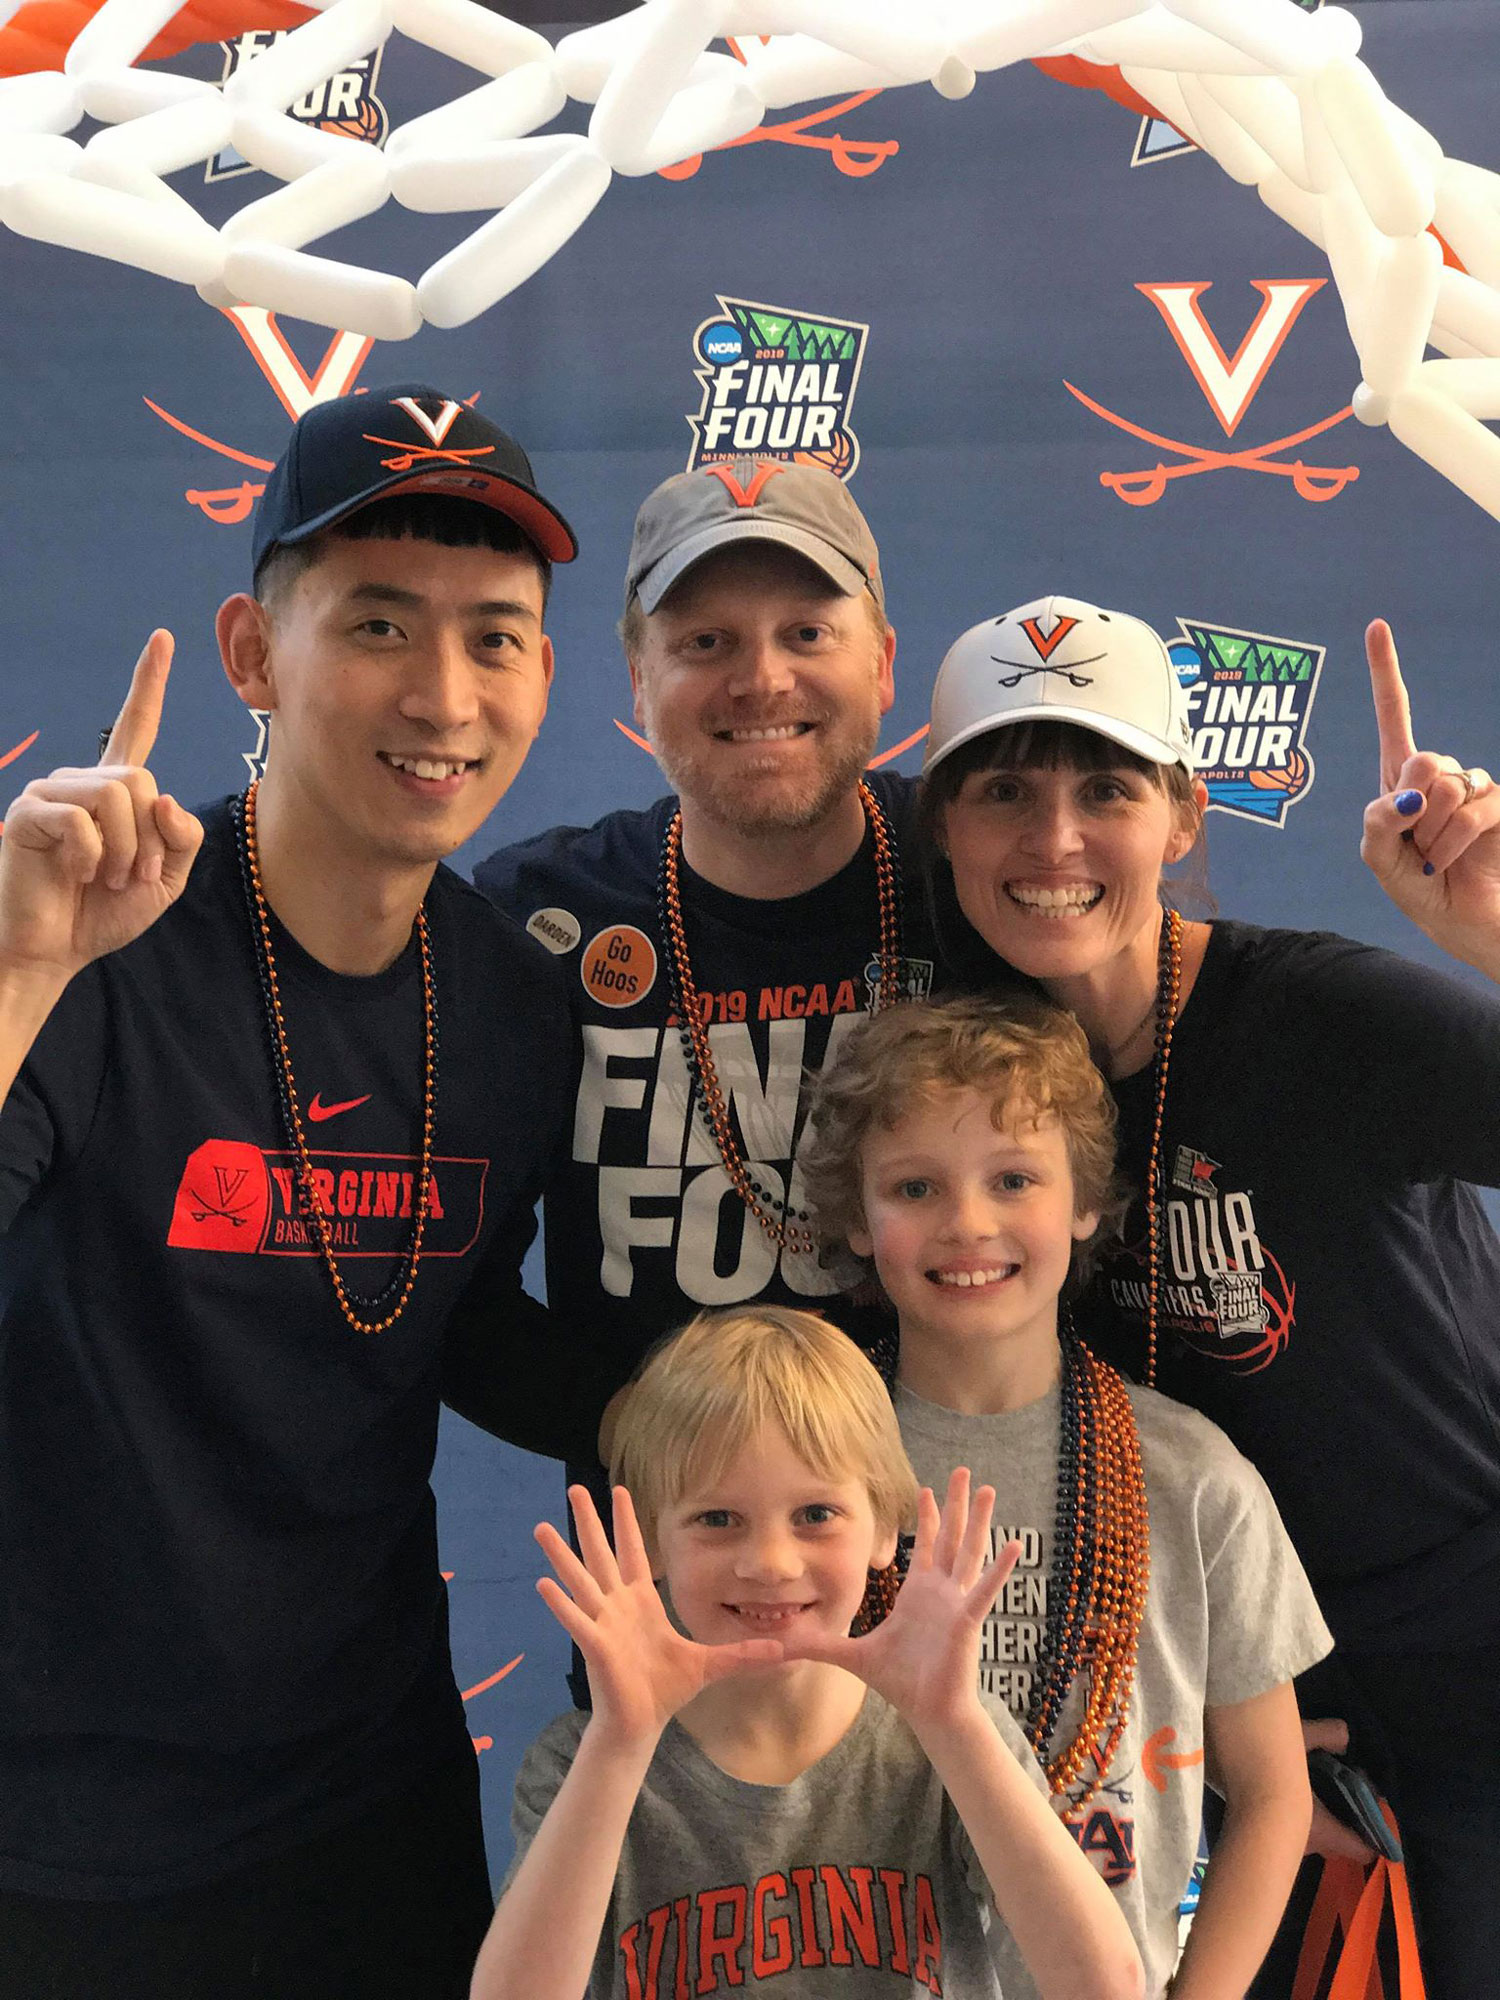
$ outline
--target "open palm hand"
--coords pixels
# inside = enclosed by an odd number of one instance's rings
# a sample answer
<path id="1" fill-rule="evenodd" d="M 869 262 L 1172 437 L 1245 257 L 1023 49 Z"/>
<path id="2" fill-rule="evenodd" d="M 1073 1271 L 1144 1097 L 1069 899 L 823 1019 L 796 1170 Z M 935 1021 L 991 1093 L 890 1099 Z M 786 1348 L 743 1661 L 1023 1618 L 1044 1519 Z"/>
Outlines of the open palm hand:
<path id="1" fill-rule="evenodd" d="M 915 1729 L 952 1720 L 976 1701 L 980 1636 L 985 1617 L 1019 1556 L 1020 1544 L 1012 1542 L 992 1561 L 987 1561 L 994 1488 L 983 1486 L 971 1498 L 969 1470 L 960 1467 L 953 1473 L 941 1511 L 930 1488 L 920 1495 L 916 1539 L 908 1572 L 889 1617 L 864 1636 L 789 1647 L 789 1655 L 822 1660 L 856 1674 L 900 1712 Z"/>
<path id="2" fill-rule="evenodd" d="M 581 1557 L 549 1523 L 540 1523 L 534 1534 L 557 1575 L 540 1579 L 537 1589 L 587 1661 L 595 1722 L 629 1742 L 655 1742 L 670 1717 L 710 1684 L 751 1665 L 777 1662 L 783 1655 L 780 1641 L 765 1639 L 713 1646 L 702 1645 L 674 1629 L 658 1594 L 632 1502 L 625 1487 L 613 1488 L 614 1549 L 586 1487 L 569 1488 Z"/>

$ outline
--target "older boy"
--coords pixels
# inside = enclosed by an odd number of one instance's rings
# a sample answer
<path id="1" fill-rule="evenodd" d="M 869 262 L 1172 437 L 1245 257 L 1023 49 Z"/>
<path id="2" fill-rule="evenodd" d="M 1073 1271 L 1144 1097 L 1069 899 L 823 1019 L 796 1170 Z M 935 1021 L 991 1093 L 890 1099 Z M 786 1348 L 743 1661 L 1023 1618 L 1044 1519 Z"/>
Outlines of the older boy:
<path id="1" fill-rule="evenodd" d="M 225 669 L 240 698 L 274 715 L 264 779 L 197 819 L 157 791 L 147 766 L 165 694 L 171 639 L 152 636 L 99 768 L 54 772 L 13 804 L 0 851 L 0 1355 L 0 1561 L 7 1581 L 0 1647 L 0 1993 L 12 2000 L 320 2000 L 381 1991 L 434 2000 L 461 1993 L 489 1909 L 474 1761 L 452 1675 L 429 1483 L 447 1338 L 457 1381 L 467 1356 L 513 1384 L 509 1435 L 546 1452 L 587 1449 L 600 1402 L 582 1342 L 560 1353 L 518 1287 L 534 1202 L 572 1085 L 551 962 L 438 862 L 482 823 L 523 761 L 545 709 L 553 655 L 542 625 L 548 569 L 575 545 L 514 441 L 454 400 L 414 383 L 313 408 L 296 427 L 255 521 L 256 593 L 227 601 L 217 622 Z M 495 1027 L 496 996 L 524 1034 Z"/>
<path id="2" fill-rule="evenodd" d="M 1209 1422 L 1152 1391 L 1126 1385 L 1079 1344 L 1058 1299 L 1115 1202 L 1113 1108 L 1076 1022 L 1042 1003 L 965 1000 L 897 1009 L 857 1031 L 822 1084 L 805 1168 L 824 1240 L 871 1260 L 900 1323 L 895 1396 L 903 1437 L 920 1477 L 937 1482 L 960 1462 L 996 1485 L 998 1517 L 1023 1545 L 1022 1561 L 990 1619 L 981 1652 L 980 1683 L 1010 1704 L 1046 1764 L 1059 1812 L 1117 1894 L 1142 1952 L 1151 2000 L 1164 1992 L 1177 1960 L 1178 1906 L 1197 1852 L 1205 1762 L 1227 1809 L 1173 2000 L 1211 2000 L 1245 1991 L 1271 1940 L 1301 1855 L 1312 1811 L 1292 1681 L 1332 1644 L 1271 1498 L 1253 1469 Z M 1017 1967 L 1006 1992 L 1029 1990 Z"/>

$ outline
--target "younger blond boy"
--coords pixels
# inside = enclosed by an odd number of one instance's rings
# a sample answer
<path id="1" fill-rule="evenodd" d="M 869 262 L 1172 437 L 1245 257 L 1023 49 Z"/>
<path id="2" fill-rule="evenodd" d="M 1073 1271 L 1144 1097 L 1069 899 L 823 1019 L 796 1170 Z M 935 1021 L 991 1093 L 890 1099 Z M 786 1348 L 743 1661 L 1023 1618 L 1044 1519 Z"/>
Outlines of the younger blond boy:
<path id="1" fill-rule="evenodd" d="M 904 1442 L 920 1478 L 939 1485 L 958 1463 L 996 1487 L 997 1535 L 1019 1539 L 1023 1553 L 985 1624 L 979 1682 L 1025 1722 L 1052 1777 L 1056 1807 L 1117 1897 L 1141 1949 L 1149 1996 L 1164 1993 L 1178 1960 L 1178 1909 L 1197 1854 L 1205 1769 L 1226 1800 L 1225 1821 L 1173 1989 L 1174 2000 L 1232 2000 L 1246 1991 L 1275 1932 L 1309 1829 L 1310 1799 L 1292 1678 L 1329 1652 L 1332 1642 L 1269 1493 L 1253 1468 L 1211 1422 L 1144 1387 L 1123 1387 L 1078 1347 L 1059 1301 L 1107 1219 L 1117 1217 L 1113 1107 L 1076 1022 L 1047 1004 L 971 999 L 896 1008 L 858 1027 L 823 1080 L 802 1165 L 824 1243 L 872 1262 L 900 1325 L 894 1396 Z M 1105 1448 L 1078 1429 L 1084 1371 L 1113 1399 L 1117 1462 L 1129 1463 L 1133 1428 L 1145 1480 L 1141 1555 L 1118 1580 L 1117 1607 L 1144 1583 L 1137 1634 L 1128 1613 L 1111 1619 L 1126 1652 L 1125 1695 L 1085 1727 L 1090 1678 L 1110 1652 L 1088 1631 L 1074 1673 L 1047 1674 L 1062 1645 L 1070 1509 L 1093 1506 Z M 1018 1966 L 1003 1979 L 1008 2000 L 1034 1990 Z M 1046 1727 L 1044 1701 L 1062 1700 Z"/>
<path id="2" fill-rule="evenodd" d="M 656 1351 L 628 1398 L 614 1441 L 614 1552 L 584 1488 L 572 1488 L 580 1556 L 548 1525 L 537 1536 L 558 1576 L 538 1588 L 588 1662 L 594 1710 L 558 1718 L 528 1751 L 516 1788 L 517 1857 L 474 1976 L 472 2000 L 668 2000 L 771 1987 L 780 2000 L 895 2000 L 919 1992 L 1001 2000 L 995 1964 L 999 1924 L 1008 1924 L 1046 2000 L 1140 2000 L 1140 1963 L 1119 1910 L 1048 1809 L 1020 1734 L 988 1710 L 977 1693 L 978 1635 L 1015 1552 L 989 1560 L 991 1492 L 970 1493 L 967 1472 L 945 1478 L 945 1508 L 917 1490 L 880 1376 L 846 1337 L 808 1313 L 770 1307 L 700 1318 Z M 861 1638 L 848 1636 L 870 1593 L 888 1582 L 899 1528 L 917 1516 L 911 1571 L 889 1616 Z M 677 1622 L 670 1622 L 652 1578 L 664 1578 Z"/>

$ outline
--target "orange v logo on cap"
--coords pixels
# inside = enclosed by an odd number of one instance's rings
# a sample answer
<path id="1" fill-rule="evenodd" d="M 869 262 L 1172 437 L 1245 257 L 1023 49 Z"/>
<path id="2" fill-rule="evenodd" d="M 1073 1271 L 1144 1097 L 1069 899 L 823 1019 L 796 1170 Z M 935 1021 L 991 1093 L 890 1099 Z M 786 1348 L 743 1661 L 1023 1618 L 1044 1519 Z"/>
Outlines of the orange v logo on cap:
<path id="1" fill-rule="evenodd" d="M 445 400 L 436 419 L 430 417 L 413 397 L 404 396 L 393 399 L 393 407 L 404 410 L 423 431 L 434 446 L 441 446 L 463 406 L 451 400 Z"/>
<path id="2" fill-rule="evenodd" d="M 464 405 L 445 398 L 436 418 L 430 417 L 413 396 L 402 396 L 392 399 L 391 407 L 403 410 L 431 442 L 425 447 L 366 433 L 366 441 L 391 449 L 397 455 L 380 461 L 384 467 L 398 473 L 409 471 L 418 461 L 438 460 L 461 467 L 480 457 L 490 455 L 496 448 L 492 445 L 444 449 L 445 440 Z"/>
<path id="3" fill-rule="evenodd" d="M 1050 632 L 1044 635 L 1036 618 L 1027 618 L 1021 621 L 1021 626 L 1041 660 L 1047 661 L 1060 643 L 1079 622 L 1076 618 L 1061 615 Z"/>
<path id="4" fill-rule="evenodd" d="M 709 475 L 719 478 L 734 499 L 737 506 L 746 509 L 754 507 L 765 484 L 774 475 L 787 469 L 781 464 L 772 460 L 760 464 L 748 488 L 741 486 L 730 464 L 716 464 L 703 468 Z"/>

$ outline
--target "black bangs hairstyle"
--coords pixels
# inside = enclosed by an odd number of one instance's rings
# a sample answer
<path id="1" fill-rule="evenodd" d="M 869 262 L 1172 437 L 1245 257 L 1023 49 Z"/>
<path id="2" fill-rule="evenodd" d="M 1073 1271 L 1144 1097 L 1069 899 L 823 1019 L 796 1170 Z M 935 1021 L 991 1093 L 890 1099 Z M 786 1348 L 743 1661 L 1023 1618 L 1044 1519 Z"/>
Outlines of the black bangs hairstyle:
<path id="1" fill-rule="evenodd" d="M 975 737 L 944 759 L 933 773 L 924 779 L 918 809 L 918 826 L 927 847 L 936 849 L 942 811 L 957 795 L 967 778 L 975 772 L 999 769 L 1070 769 L 1084 774 L 1124 768 L 1142 775 L 1195 819 L 1198 815 L 1190 778 L 1179 764 L 1163 765 L 1138 754 L 1094 730 L 1059 720 L 1029 720 L 1001 726 Z"/>
<path id="2" fill-rule="evenodd" d="M 318 559 L 320 548 L 329 540 L 389 539 L 428 542 L 447 547 L 486 547 L 500 554 L 528 556 L 535 564 L 540 577 L 544 612 L 550 595 L 553 565 L 508 516 L 489 506 L 443 494 L 414 492 L 377 499 L 301 543 L 276 546 L 266 558 L 255 581 L 255 594 L 261 603 L 272 607 Z"/>
<path id="3" fill-rule="evenodd" d="M 1068 769 L 1084 774 L 1125 768 L 1146 778 L 1197 828 L 1189 854 L 1162 875 L 1162 898 L 1171 907 L 1214 915 L 1218 907 L 1208 883 L 1208 855 L 1202 815 L 1193 792 L 1193 780 L 1180 764 L 1165 765 L 1141 756 L 1095 730 L 1059 720 L 1025 720 L 988 730 L 957 749 L 922 780 L 915 820 L 929 912 L 944 951 L 963 985 L 983 985 L 998 977 L 1014 982 L 1017 976 L 996 957 L 962 917 L 940 837 L 943 814 L 972 773 L 1001 769 Z"/>

